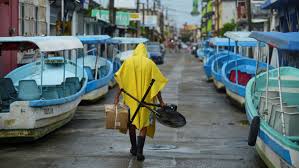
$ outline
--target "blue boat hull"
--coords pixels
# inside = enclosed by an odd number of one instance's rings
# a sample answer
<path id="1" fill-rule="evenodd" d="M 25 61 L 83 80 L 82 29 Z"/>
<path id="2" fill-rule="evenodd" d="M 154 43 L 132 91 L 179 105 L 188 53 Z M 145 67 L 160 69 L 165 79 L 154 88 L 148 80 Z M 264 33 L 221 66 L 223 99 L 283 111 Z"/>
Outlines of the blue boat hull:
<path id="1" fill-rule="evenodd" d="M 212 63 L 211 67 L 212 73 L 213 81 L 216 87 L 216 89 L 224 89 L 224 84 L 222 80 L 222 68 L 224 65 L 226 63 L 232 60 L 235 60 L 241 58 L 240 56 L 233 54 L 235 55 L 227 55 L 216 58 Z"/>
<path id="2" fill-rule="evenodd" d="M 245 98 L 245 91 L 246 85 L 242 85 L 236 82 L 237 83 L 230 81 L 229 76 L 232 70 L 233 71 L 234 70 L 244 72 L 253 76 L 255 75 L 256 71 L 256 65 L 257 61 L 253 59 L 249 59 L 245 58 L 246 59 L 239 59 L 230 61 L 223 65 L 221 73 L 222 73 L 222 80 L 225 86 L 228 96 L 234 100 L 242 106 L 244 106 Z M 259 67 L 265 69 L 267 66 L 267 64 L 263 63 L 259 63 Z"/>

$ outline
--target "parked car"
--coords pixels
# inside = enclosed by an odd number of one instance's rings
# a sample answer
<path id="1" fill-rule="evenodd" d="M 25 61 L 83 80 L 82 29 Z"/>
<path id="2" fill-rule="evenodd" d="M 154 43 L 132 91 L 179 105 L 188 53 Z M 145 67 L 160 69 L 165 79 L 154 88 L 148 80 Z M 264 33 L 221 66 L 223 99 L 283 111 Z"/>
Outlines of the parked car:
<path id="1" fill-rule="evenodd" d="M 164 62 L 164 55 L 162 51 L 160 43 L 156 42 L 150 42 L 147 44 L 147 48 L 149 55 L 149 57 L 157 64 L 163 64 Z"/>

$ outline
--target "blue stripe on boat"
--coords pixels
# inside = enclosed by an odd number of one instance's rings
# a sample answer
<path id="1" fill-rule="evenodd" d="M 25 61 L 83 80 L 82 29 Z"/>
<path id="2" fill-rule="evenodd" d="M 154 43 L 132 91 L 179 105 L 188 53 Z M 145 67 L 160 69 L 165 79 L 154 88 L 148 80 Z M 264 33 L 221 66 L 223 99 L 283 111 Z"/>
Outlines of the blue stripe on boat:
<path id="1" fill-rule="evenodd" d="M 269 137 L 265 132 L 260 129 L 259 134 L 259 136 L 264 142 L 266 144 L 276 153 L 285 160 L 288 164 L 292 165 L 292 162 L 289 151 L 284 148 L 279 144 Z"/>
<path id="2" fill-rule="evenodd" d="M 292 165 L 292 162 L 291 157 L 289 151 L 284 148 L 279 144 L 276 142 L 261 129 L 259 131 L 259 135 L 258 135 L 266 145 L 267 145 L 277 154 L 282 158 L 289 164 Z M 251 121 L 253 118 L 254 117 L 250 115 L 252 114 L 246 113 L 248 119 L 251 123 Z"/>

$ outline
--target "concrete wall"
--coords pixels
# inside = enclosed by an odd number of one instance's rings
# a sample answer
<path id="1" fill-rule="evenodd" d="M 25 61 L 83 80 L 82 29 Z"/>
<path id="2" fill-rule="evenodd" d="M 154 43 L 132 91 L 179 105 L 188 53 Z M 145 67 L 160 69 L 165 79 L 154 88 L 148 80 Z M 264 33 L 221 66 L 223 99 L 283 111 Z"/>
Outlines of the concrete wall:
<path id="1" fill-rule="evenodd" d="M 234 21 L 236 18 L 236 6 L 235 1 L 222 1 L 220 9 L 221 13 L 220 11 L 221 18 L 220 27 L 221 29 L 225 23 L 231 22 L 232 18 Z"/>
<path id="2" fill-rule="evenodd" d="M 0 36 L 14 36 L 18 35 L 18 9 L 18 5 L 19 1 L 17 0 L 4 0 L 0 1 L 0 16 L 1 20 L 0 31 Z M 8 73 L 12 70 L 17 67 L 17 52 L 15 51 L 0 51 L 0 63 L 1 61 L 0 70 L 0 77 L 2 77 Z"/>

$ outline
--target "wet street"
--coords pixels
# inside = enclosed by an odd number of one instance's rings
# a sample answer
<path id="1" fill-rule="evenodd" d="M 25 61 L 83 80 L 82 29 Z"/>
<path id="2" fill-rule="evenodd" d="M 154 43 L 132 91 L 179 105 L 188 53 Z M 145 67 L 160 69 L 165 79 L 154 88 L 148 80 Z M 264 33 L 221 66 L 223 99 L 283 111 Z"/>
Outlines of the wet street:
<path id="1" fill-rule="evenodd" d="M 192 56 L 188 54 L 168 54 L 164 65 L 160 66 L 161 70 L 170 81 L 163 93 L 163 97 L 167 103 L 171 103 L 178 104 L 178 110 L 187 118 L 187 124 L 185 127 L 178 129 L 169 128 L 158 124 L 156 132 L 156 137 L 153 139 L 147 139 L 144 152 L 146 159 L 144 162 L 138 162 L 129 153 L 129 149 L 130 145 L 128 135 L 123 135 L 113 130 L 105 130 L 105 121 L 104 104 L 113 103 L 114 91 L 112 89 L 106 97 L 95 105 L 83 106 L 79 107 L 73 120 L 62 128 L 35 142 L 23 144 L 5 145 L 0 145 L 0 168 L 95 168 L 136 168 L 140 167 L 153 168 L 161 167 L 170 168 L 175 167 L 184 168 L 188 167 L 217 168 L 254 168 L 265 167 L 254 148 L 247 146 L 248 127 L 245 113 L 231 104 L 224 93 L 218 93 L 214 88 L 213 83 L 206 83 L 202 64 Z"/>

